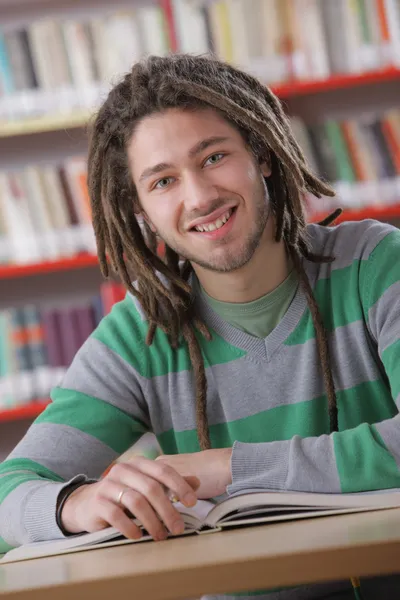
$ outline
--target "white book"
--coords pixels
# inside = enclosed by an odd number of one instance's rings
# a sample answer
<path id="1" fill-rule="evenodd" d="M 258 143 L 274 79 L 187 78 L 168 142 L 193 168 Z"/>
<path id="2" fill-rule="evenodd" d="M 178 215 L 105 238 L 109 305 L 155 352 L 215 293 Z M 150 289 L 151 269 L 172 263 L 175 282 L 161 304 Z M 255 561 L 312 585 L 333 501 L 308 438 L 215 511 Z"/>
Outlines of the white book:
<path id="1" fill-rule="evenodd" d="M 69 242 L 69 237 L 66 233 L 70 225 L 69 213 L 59 177 L 55 166 L 51 165 L 46 165 L 41 167 L 39 174 L 41 181 L 44 198 L 50 218 L 53 231 L 58 243 L 58 250 L 59 256 L 70 256 L 75 253 L 75 249 Z"/>
<path id="2" fill-rule="evenodd" d="M 400 3 L 396 0 L 385 0 L 385 6 L 390 38 L 390 42 L 389 59 L 390 63 L 396 66 L 400 66 Z"/>
<path id="3" fill-rule="evenodd" d="M 59 248 L 52 224 L 50 212 L 47 206 L 45 195 L 40 176 L 39 167 L 31 165 L 24 168 L 21 174 L 22 180 L 28 199 L 31 216 L 41 249 L 41 253 L 44 258 L 51 260 L 56 259 L 59 255 Z"/>
<path id="4" fill-rule="evenodd" d="M 112 15 L 111 17 L 107 19 L 106 34 L 107 38 L 106 45 L 110 63 L 108 69 L 115 79 L 130 71 L 135 63 L 140 60 L 143 53 L 143 46 L 141 38 L 141 33 L 135 11 L 122 11 Z"/>
<path id="5" fill-rule="evenodd" d="M 309 69 L 309 77 L 313 79 L 321 79 L 328 78 L 330 74 L 330 70 L 325 35 L 322 20 L 322 14 L 318 0 L 298 0 L 299 7 L 301 11 L 301 15 L 300 26 L 302 39 Z"/>
<path id="6" fill-rule="evenodd" d="M 166 56 L 169 52 L 169 47 L 165 28 L 163 12 L 161 7 L 156 5 L 148 5 L 150 6 L 139 7 L 137 10 L 137 17 L 142 36 L 143 50 L 144 54 L 151 55 Z"/>
<path id="7" fill-rule="evenodd" d="M 0 199 L 4 221 L 10 242 L 10 253 L 14 262 L 21 264 L 35 262 L 43 259 L 40 249 L 31 216 L 28 199 L 23 186 L 21 184 L 21 177 L 19 172 L 0 172 Z"/>
<path id="8" fill-rule="evenodd" d="M 92 89 L 96 79 L 96 74 L 94 68 L 94 60 L 92 48 L 88 35 L 87 26 L 82 22 L 68 19 L 62 22 L 61 29 L 67 53 L 69 66 L 73 84 L 76 94 L 75 103 L 77 104 L 73 108 L 79 107 L 80 108 L 92 107 L 93 103 L 93 96 Z"/>
<path id="9" fill-rule="evenodd" d="M 250 525 L 350 513 L 397 508 L 400 507 L 400 490 L 392 490 L 355 494 L 328 494 L 250 490 L 220 501 L 209 501 L 199 500 L 193 508 L 188 508 L 179 503 L 174 505 L 182 515 L 185 525 L 184 535 L 219 532 L 227 528 Z M 24 545 L 10 551 L 0 560 L 0 564 L 9 563 L 41 557 L 94 549 L 115 545 L 133 543 L 137 540 L 128 540 L 112 526 L 97 532 L 72 536 L 65 539 L 40 542 Z M 151 538 L 143 528 L 143 537 L 138 541 L 149 541 Z"/>
<path id="10" fill-rule="evenodd" d="M 209 50 L 207 27 L 204 13 L 201 6 L 187 0 L 172 0 L 173 13 L 176 26 L 179 50 L 181 52 L 199 54 L 207 53 Z"/>
<path id="11" fill-rule="evenodd" d="M 281 9 L 280 0 L 264 0 L 261 5 L 260 17 L 260 21 L 262 41 L 262 56 L 258 59 L 252 59 L 248 70 L 256 76 L 261 78 L 268 83 L 275 83 L 287 80 L 290 76 L 290 63 L 284 49 L 284 39 L 285 33 L 280 10 Z"/>
<path id="12" fill-rule="evenodd" d="M 243 11 L 243 0 L 227 0 L 226 4 L 229 22 L 229 26 L 235 41 L 232 48 L 233 57 L 232 58 L 234 64 L 243 67 L 247 67 L 252 59 L 250 52 L 248 40 L 248 34 L 246 24 L 245 15 Z"/>
<path id="13" fill-rule="evenodd" d="M 365 6 L 367 25 L 371 39 L 370 43 L 363 42 L 360 49 L 362 65 L 365 70 L 374 70 L 379 68 L 383 63 L 380 51 L 380 45 L 381 39 L 379 27 L 379 23 L 378 8 L 376 0 L 364 0 Z"/>

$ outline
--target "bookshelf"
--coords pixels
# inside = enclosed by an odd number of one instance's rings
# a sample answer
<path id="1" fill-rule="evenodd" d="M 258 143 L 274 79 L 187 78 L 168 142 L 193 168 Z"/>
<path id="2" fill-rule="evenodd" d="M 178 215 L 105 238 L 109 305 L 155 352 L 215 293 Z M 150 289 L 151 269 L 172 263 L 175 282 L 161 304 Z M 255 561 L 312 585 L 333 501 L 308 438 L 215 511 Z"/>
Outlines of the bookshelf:
<path id="1" fill-rule="evenodd" d="M 0 266 L 0 280 L 47 274 L 63 271 L 68 271 L 76 269 L 80 269 L 97 266 L 98 262 L 97 256 L 88 254 L 82 254 L 82 255 L 55 261 L 48 261 L 23 265 L 6 265 Z"/>
<path id="2" fill-rule="evenodd" d="M 316 93 L 321 94 L 332 91 L 390 82 L 400 80 L 400 68 L 392 67 L 366 73 L 337 75 L 325 79 L 295 80 L 271 86 L 271 88 L 277 96 L 283 100 Z M 0 122 L 0 139 L 21 136 L 39 134 L 54 131 L 59 131 L 86 127 L 89 120 L 96 110 L 94 106 L 93 110 L 80 111 L 65 115 L 53 115 L 28 119 L 24 119 L 6 122 Z"/>
<path id="3" fill-rule="evenodd" d="M 11 408 L 0 410 L 0 423 L 2 423 L 35 418 L 43 411 L 50 402 L 50 400 L 38 400 L 40 401 L 33 402 L 26 405 L 18 406 Z"/>
<path id="4" fill-rule="evenodd" d="M 5 122 L 0 122 L 0 138 L 8 138 L 18 136 L 29 135 L 54 131 L 85 127 L 93 112 L 87 111 L 83 111 L 64 115 L 58 115 L 28 119 L 24 119 Z"/>

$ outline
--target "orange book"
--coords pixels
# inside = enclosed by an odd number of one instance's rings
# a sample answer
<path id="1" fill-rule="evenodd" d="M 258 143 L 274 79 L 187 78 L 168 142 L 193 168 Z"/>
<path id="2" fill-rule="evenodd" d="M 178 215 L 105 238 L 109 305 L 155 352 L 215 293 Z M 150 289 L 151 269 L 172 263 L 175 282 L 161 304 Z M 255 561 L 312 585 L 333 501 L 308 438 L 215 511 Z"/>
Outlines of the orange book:
<path id="1" fill-rule="evenodd" d="M 395 120 L 389 116 L 385 116 L 381 121 L 382 126 L 382 130 L 394 164 L 396 169 L 396 173 L 400 176 L 400 126 L 396 132 L 396 125 L 393 121 Z"/>
<path id="2" fill-rule="evenodd" d="M 367 169 L 363 157 L 360 146 L 357 141 L 356 137 L 356 133 L 354 130 L 357 124 L 351 121 L 343 121 L 340 125 L 348 150 L 353 167 L 354 172 L 358 181 L 367 181 L 369 178 Z"/>

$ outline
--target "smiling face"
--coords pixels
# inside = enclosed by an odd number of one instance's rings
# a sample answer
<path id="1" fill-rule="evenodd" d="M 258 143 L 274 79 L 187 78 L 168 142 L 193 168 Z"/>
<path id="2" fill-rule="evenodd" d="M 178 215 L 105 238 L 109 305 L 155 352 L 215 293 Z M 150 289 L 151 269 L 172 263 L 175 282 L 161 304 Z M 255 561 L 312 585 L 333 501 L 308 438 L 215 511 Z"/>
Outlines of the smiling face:
<path id="1" fill-rule="evenodd" d="M 128 149 L 130 166 L 143 214 L 151 226 L 167 244 L 181 256 L 203 269 L 221 272 L 229 272 L 240 268 L 249 262 L 260 242 L 268 220 L 269 211 L 267 190 L 263 177 L 270 175 L 268 166 L 259 164 L 238 130 L 213 109 L 184 110 L 173 108 L 144 118 L 135 129 Z"/>

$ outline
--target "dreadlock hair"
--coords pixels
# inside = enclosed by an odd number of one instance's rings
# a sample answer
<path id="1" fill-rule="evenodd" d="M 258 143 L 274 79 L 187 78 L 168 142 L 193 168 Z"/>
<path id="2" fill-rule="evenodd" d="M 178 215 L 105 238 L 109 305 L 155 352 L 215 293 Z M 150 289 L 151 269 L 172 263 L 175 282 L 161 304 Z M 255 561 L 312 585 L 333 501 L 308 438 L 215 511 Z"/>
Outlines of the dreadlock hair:
<path id="1" fill-rule="evenodd" d="M 187 344 L 195 380 L 197 430 L 200 449 L 211 448 L 206 409 L 207 382 L 199 340 L 199 334 L 210 340 L 210 333 L 195 311 L 188 279 L 192 267 L 187 261 L 182 265 L 176 252 L 167 246 L 164 261 L 156 254 L 157 237 L 146 224 L 140 224 L 136 215 L 140 212 L 139 198 L 128 166 L 127 148 L 137 125 L 145 116 L 171 108 L 187 109 L 212 107 L 239 130 L 257 159 L 270 161 L 271 175 L 266 181 L 276 225 L 275 238 L 277 242 L 283 240 L 307 299 L 316 333 L 316 339 L 327 397 L 331 432 L 337 430 L 337 407 L 326 334 L 320 313 L 303 265 L 303 259 L 313 262 L 331 262 L 334 258 L 313 254 L 307 242 L 305 231 L 304 193 L 308 192 L 317 197 L 334 195 L 332 188 L 312 173 L 299 146 L 292 135 L 288 120 L 277 97 L 255 78 L 212 56 L 173 55 L 166 57 L 152 56 L 136 64 L 111 91 L 99 111 L 92 126 L 89 150 L 88 181 L 99 260 L 103 276 L 109 277 L 109 263 L 127 288 L 140 302 L 149 324 L 146 342 L 150 346 L 157 328 L 168 334 L 172 347 L 177 347 L 182 337 Z M 322 223 L 327 226 L 339 215 L 337 211 Z M 136 277 L 136 286 L 131 285 Z"/>

